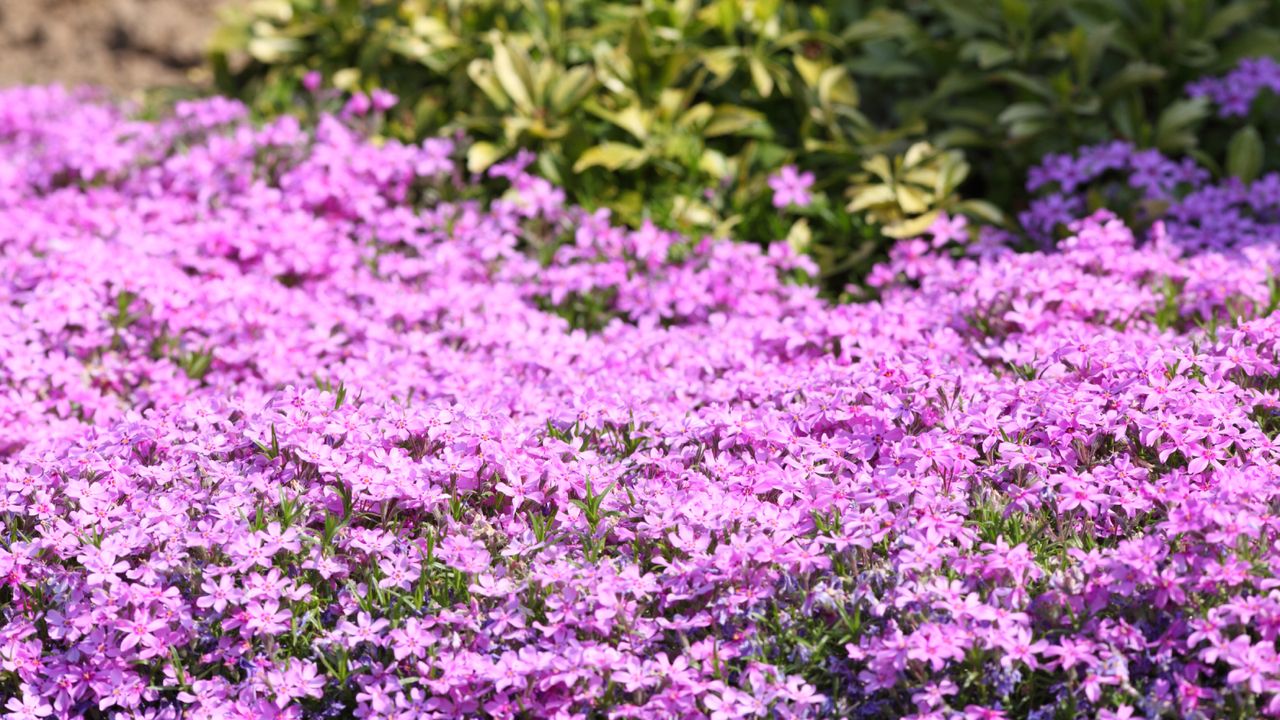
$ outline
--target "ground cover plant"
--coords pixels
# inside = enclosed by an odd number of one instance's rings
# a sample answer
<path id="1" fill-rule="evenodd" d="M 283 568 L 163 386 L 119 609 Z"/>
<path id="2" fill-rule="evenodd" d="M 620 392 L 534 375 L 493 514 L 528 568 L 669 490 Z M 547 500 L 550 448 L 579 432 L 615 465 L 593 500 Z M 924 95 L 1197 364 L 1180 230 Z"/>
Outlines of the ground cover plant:
<path id="1" fill-rule="evenodd" d="M 1172 218 L 1137 235 L 1106 212 L 1075 220 L 1055 249 L 1015 255 L 995 231 L 970 237 L 961 218 L 943 217 L 924 237 L 900 243 L 868 279 L 877 301 L 833 306 L 804 281 L 815 269 L 785 243 L 761 246 L 616 225 L 605 211 L 578 210 L 521 155 L 486 170 L 506 193 L 485 198 L 450 139 L 370 141 L 364 116 L 249 125 L 242 105 L 219 99 L 180 104 L 169 118 L 146 122 L 88 93 L 25 87 L 0 93 L 0 685 L 7 718 L 832 717 L 1005 718 L 1249 717 L 1280 714 L 1280 517 L 1277 442 L 1280 247 L 1259 234 L 1209 246 L 1182 239 Z M 774 192 L 804 200 L 801 171 L 778 176 Z"/>

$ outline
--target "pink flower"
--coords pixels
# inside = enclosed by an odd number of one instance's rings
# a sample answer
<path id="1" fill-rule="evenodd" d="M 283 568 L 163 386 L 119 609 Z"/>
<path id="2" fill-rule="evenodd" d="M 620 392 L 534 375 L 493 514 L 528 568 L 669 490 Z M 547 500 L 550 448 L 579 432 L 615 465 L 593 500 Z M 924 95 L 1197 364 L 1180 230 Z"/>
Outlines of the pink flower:
<path id="1" fill-rule="evenodd" d="M 268 598 L 264 600 L 255 601 L 244 609 L 244 626 L 254 635 L 269 635 L 279 633 L 289 629 L 292 615 L 288 610 L 280 608 L 278 601 L 272 598 Z"/>
<path id="2" fill-rule="evenodd" d="M 937 216 L 926 232 L 932 236 L 931 243 L 934 248 L 940 248 L 952 242 L 963 244 L 967 242 L 969 237 L 968 228 L 968 219 L 963 215 L 951 216 L 944 212 Z"/>
<path id="3" fill-rule="evenodd" d="M 928 624 L 908 637 L 908 645 L 907 658 L 914 660 L 927 661 L 935 671 L 940 670 L 945 666 L 948 660 L 958 660 L 963 658 L 967 643 L 958 629 L 952 626 L 942 626 L 935 624 Z"/>
<path id="4" fill-rule="evenodd" d="M 343 110 L 345 115 L 356 116 L 363 116 L 369 113 L 374 106 L 369 96 L 362 92 L 355 92 L 348 100 Z"/>
<path id="5" fill-rule="evenodd" d="M 274 693 L 276 705 L 283 710 L 293 699 L 307 697 L 321 698 L 326 681 L 319 673 L 317 666 L 311 662 L 293 659 L 285 669 L 268 671 L 268 682 Z"/>
<path id="6" fill-rule="evenodd" d="M 53 714 L 53 708 L 48 704 L 39 698 L 30 686 L 23 685 L 21 689 L 21 699 L 15 697 L 9 699 L 4 706 L 9 712 L 4 716 L 6 720 L 37 720 Z"/>
<path id="7" fill-rule="evenodd" d="M 390 109 L 396 105 L 398 101 L 398 97 L 392 93 L 380 88 L 371 91 L 371 104 L 374 110 L 379 111 L 385 111 Z"/>
<path id="8" fill-rule="evenodd" d="M 202 589 L 205 594 L 197 600 L 197 606 L 201 608 L 210 609 L 217 613 L 222 613 L 229 603 L 239 601 L 241 594 L 239 589 L 235 587 L 234 582 L 230 575 L 224 575 L 217 580 L 209 579 L 202 584 Z"/>
<path id="9" fill-rule="evenodd" d="M 143 611 L 135 611 L 132 619 L 122 622 L 119 628 L 123 634 L 123 639 L 120 645 L 121 650 L 128 650 L 140 645 L 139 653 L 141 657 L 149 657 L 160 653 L 156 648 L 162 644 L 156 632 L 166 628 L 167 624 L 163 619 L 152 619 Z"/>
<path id="10" fill-rule="evenodd" d="M 777 209 L 792 206 L 803 208 L 812 203 L 812 197 L 809 191 L 815 180 L 812 172 L 799 172 L 794 165 L 786 165 L 776 174 L 768 177 L 768 183 L 773 192 L 773 204 Z"/>
<path id="11" fill-rule="evenodd" d="M 1232 668 L 1227 677 L 1227 682 L 1235 686 L 1247 687 L 1252 693 L 1261 693 L 1265 684 L 1280 676 L 1278 660 L 1274 642 L 1269 640 L 1253 644 L 1247 635 L 1241 635 L 1232 640 L 1223 659 Z"/>

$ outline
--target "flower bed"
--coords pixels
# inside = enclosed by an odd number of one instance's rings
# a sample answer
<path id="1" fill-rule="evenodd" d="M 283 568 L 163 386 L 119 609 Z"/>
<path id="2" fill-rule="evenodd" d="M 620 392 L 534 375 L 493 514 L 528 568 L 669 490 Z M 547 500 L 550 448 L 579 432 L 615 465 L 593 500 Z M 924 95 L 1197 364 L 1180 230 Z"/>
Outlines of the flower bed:
<path id="1" fill-rule="evenodd" d="M 146 124 L 89 97 L 30 87 L 0 94 L 0 479 L 5 485 L 0 520 L 0 689 L 11 717 L 587 717 L 1039 717 L 1280 713 L 1275 639 L 1280 629 L 1276 393 L 1280 249 L 1266 244 L 1189 254 L 1159 230 L 1139 247 L 1123 224 L 1103 214 L 1079 222 L 1057 252 L 1021 254 L 920 240 L 901 244 L 874 276 L 878 301 L 833 307 L 796 279 L 810 269 L 782 243 L 769 248 L 620 228 L 571 206 L 518 160 L 491 169 L 512 191 L 488 203 L 470 198 L 448 142 L 371 144 L 331 117 L 309 132 L 287 118 L 253 129 L 234 102 L 181 104 L 172 119 Z"/>

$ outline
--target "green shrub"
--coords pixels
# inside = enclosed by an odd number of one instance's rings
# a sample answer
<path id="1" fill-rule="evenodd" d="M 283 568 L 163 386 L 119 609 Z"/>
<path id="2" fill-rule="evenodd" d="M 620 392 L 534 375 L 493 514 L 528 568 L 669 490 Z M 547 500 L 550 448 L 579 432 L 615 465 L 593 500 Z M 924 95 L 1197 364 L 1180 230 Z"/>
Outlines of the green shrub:
<path id="1" fill-rule="evenodd" d="M 894 236 L 939 209 L 991 215 L 991 206 L 962 205 L 953 184 L 917 194 L 876 168 L 902 170 L 908 148 L 923 140 L 946 152 L 925 154 L 956 169 L 966 153 L 964 195 L 988 197 L 1001 207 L 1020 207 L 1025 170 L 1045 153 L 1120 137 L 1170 153 L 1222 158 L 1227 148 L 1198 144 L 1208 107 L 1185 96 L 1185 83 L 1227 68 L 1238 58 L 1280 48 L 1280 8 L 1264 0 L 829 0 L 825 2 L 741 0 L 260 0 L 226 21 L 216 38 L 211 56 L 220 89 L 247 99 L 264 115 L 295 109 L 303 75 L 315 69 L 344 91 L 384 87 L 402 98 L 385 131 L 404 138 L 461 130 L 473 139 L 467 163 L 476 172 L 524 147 L 538 153 L 538 169 L 587 207 L 607 206 L 630 224 L 649 218 L 666 226 L 722 232 L 760 243 L 788 237 L 816 255 L 833 288 L 866 266 L 885 244 L 884 223 Z M 771 206 L 766 178 L 790 162 L 818 177 L 815 205 L 781 214 Z"/>

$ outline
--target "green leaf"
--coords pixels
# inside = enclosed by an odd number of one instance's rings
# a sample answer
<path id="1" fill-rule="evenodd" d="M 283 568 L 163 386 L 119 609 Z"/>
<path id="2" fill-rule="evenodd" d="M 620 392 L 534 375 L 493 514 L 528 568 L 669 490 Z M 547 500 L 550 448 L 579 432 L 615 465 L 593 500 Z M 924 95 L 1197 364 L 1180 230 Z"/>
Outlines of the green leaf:
<path id="1" fill-rule="evenodd" d="M 1228 145 L 1227 154 L 1226 169 L 1229 174 L 1247 183 L 1251 182 L 1257 178 L 1262 168 L 1265 155 L 1265 148 L 1260 134 L 1256 128 L 1251 125 L 1242 128 L 1233 135 Z"/>
<path id="2" fill-rule="evenodd" d="M 1045 78 L 1031 76 L 1023 72 L 1011 70 L 1006 70 L 995 74 L 993 78 L 1006 82 L 1050 101 L 1054 100 L 1055 92 L 1053 87 Z"/>
<path id="3" fill-rule="evenodd" d="M 1051 114 L 1050 109 L 1042 103 L 1036 102 L 1020 102 L 1009 105 L 1005 110 L 1001 112 L 997 119 L 1002 124 L 1008 125 L 1031 120 L 1041 120 L 1049 118 Z"/>
<path id="4" fill-rule="evenodd" d="M 859 43 L 908 37 L 921 31 L 913 18 L 906 13 L 882 9 L 878 9 L 873 11 L 865 18 L 852 23 L 845 28 L 841 34 L 841 40 L 847 43 Z"/>
<path id="5" fill-rule="evenodd" d="M 960 58 L 976 62 L 981 69 L 990 69 L 1014 59 L 1015 55 L 1012 49 L 1006 44 L 984 39 L 976 39 L 968 42 L 960 49 Z"/>
<path id="6" fill-rule="evenodd" d="M 1167 75 L 1167 71 L 1161 66 L 1143 61 L 1135 61 L 1128 64 L 1102 84 L 1100 91 L 1104 97 L 1111 97 L 1121 92 L 1137 86 L 1153 84 L 1163 80 Z"/>
<path id="7" fill-rule="evenodd" d="M 970 171 L 970 165 L 958 156 L 952 156 L 944 165 L 936 180 L 934 190 L 935 198 L 940 200 L 949 197 L 967 177 Z"/>
<path id="8" fill-rule="evenodd" d="M 648 154 L 645 150 L 621 143 L 615 142 L 605 142 L 583 152 L 573 166 L 574 172 L 581 172 L 587 168 L 599 166 L 611 170 L 637 167 L 648 158 Z"/>
<path id="9" fill-rule="evenodd" d="M 1215 13 L 1209 20 L 1203 34 L 1207 39 L 1215 39 L 1228 34 L 1231 30 L 1253 18 L 1265 4 L 1257 2 L 1231 2 Z"/>
<path id="10" fill-rule="evenodd" d="M 997 225 L 1007 225 L 1007 219 L 1003 212 L 995 205 L 985 200 L 966 200 L 956 205 L 955 210 L 978 219 Z"/>
<path id="11" fill-rule="evenodd" d="M 1196 144 L 1195 126 L 1211 112 L 1206 98 L 1196 98 L 1176 101 L 1168 106 L 1161 114 L 1156 125 L 1155 143 L 1158 149 L 1167 152 L 1174 152 L 1184 150 Z"/>

